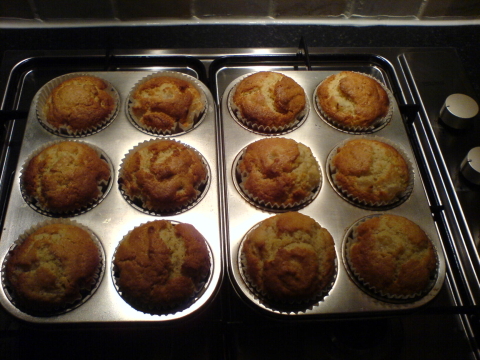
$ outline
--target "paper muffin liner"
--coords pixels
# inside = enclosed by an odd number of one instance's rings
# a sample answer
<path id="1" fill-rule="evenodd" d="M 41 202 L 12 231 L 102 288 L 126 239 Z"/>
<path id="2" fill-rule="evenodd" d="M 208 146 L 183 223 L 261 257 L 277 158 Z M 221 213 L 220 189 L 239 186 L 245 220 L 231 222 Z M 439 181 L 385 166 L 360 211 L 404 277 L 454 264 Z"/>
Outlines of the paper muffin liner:
<path id="1" fill-rule="evenodd" d="M 384 214 L 372 214 L 361 219 L 354 223 L 347 231 L 343 243 L 342 253 L 343 253 L 344 266 L 349 276 L 358 287 L 368 295 L 382 301 L 392 303 L 405 303 L 417 301 L 427 295 L 434 287 L 438 274 L 439 264 L 438 251 L 428 235 L 426 234 L 432 245 L 436 259 L 436 269 L 432 275 L 428 284 L 423 291 L 422 291 L 408 295 L 390 294 L 382 289 L 377 288 L 366 281 L 362 277 L 355 269 L 350 258 L 350 249 L 356 240 L 357 227 L 371 218 L 382 216 Z"/>
<path id="2" fill-rule="evenodd" d="M 34 101 L 38 121 L 46 130 L 56 135 L 67 137 L 84 137 L 98 133 L 108 126 L 115 118 L 118 112 L 120 101 L 119 93 L 111 83 L 94 73 L 70 73 L 53 79 L 47 83 L 38 91 Z M 110 114 L 102 121 L 93 127 L 80 130 L 73 130 L 66 126 L 58 128 L 54 126 L 47 121 L 44 109 L 48 98 L 53 89 L 65 81 L 80 76 L 91 76 L 103 80 L 107 85 L 106 91 L 111 95 L 115 104 L 114 108 Z"/>
<path id="3" fill-rule="evenodd" d="M 354 205 L 368 210 L 389 209 L 399 206 L 409 198 L 414 188 L 415 176 L 411 160 L 404 150 L 395 143 L 388 139 L 376 136 L 358 136 L 360 137 L 350 138 L 343 141 L 338 145 L 329 153 L 326 166 L 327 170 L 327 176 L 334 190 L 346 201 Z M 340 186 L 335 180 L 335 168 L 333 165 L 333 159 L 337 152 L 337 150 L 350 141 L 358 139 L 366 139 L 379 141 L 391 146 L 398 151 L 405 161 L 407 165 L 409 174 L 409 183 L 405 190 L 401 194 L 390 201 L 386 202 L 369 202 L 354 196 Z"/>
<path id="4" fill-rule="evenodd" d="M 118 282 L 119 280 L 119 271 L 114 262 L 117 251 L 120 245 L 131 233 L 137 227 L 147 224 L 149 222 L 138 225 L 132 229 L 120 240 L 115 249 L 112 259 L 111 275 L 114 287 L 121 298 L 127 303 L 135 309 L 149 315 L 174 315 L 174 314 L 185 310 L 194 304 L 197 300 L 201 298 L 211 282 L 213 274 L 213 253 L 208 241 L 204 239 L 208 250 L 210 266 L 210 270 L 209 273 L 202 282 L 198 284 L 194 292 L 190 298 L 185 301 L 170 304 L 156 305 L 147 305 L 138 301 L 124 292 L 122 290 Z M 173 226 L 180 224 L 180 222 L 168 220 Z"/>
<path id="5" fill-rule="evenodd" d="M 171 139 L 166 140 L 164 139 L 149 139 L 151 140 L 146 140 L 136 145 L 136 146 L 129 150 L 122 160 L 119 172 L 118 184 L 121 194 L 128 203 L 137 210 L 150 215 L 173 215 L 183 213 L 189 210 L 199 203 L 206 194 L 210 185 L 211 177 L 211 171 L 207 161 L 199 151 L 183 142 Z M 188 203 L 178 206 L 173 206 L 170 208 L 166 208 L 158 209 L 153 207 L 149 207 L 144 203 L 140 197 L 131 197 L 123 185 L 122 180 L 124 172 L 124 165 L 128 158 L 138 151 L 154 143 L 163 141 L 173 141 L 184 146 L 193 151 L 199 156 L 206 171 L 206 178 L 196 187 L 196 196 L 191 198 Z"/>
<path id="6" fill-rule="evenodd" d="M 34 225 L 27 230 L 12 244 L 3 261 L 1 269 L 2 277 L 3 290 L 10 302 L 17 308 L 23 312 L 35 316 L 55 316 L 69 312 L 79 307 L 91 298 L 100 285 L 105 271 L 105 251 L 99 238 L 87 227 L 74 220 L 68 219 L 49 219 Z M 88 233 L 98 249 L 100 261 L 91 283 L 80 291 L 78 298 L 61 306 L 60 305 L 50 310 L 31 309 L 18 302 L 13 286 L 9 282 L 6 276 L 6 265 L 11 257 L 13 250 L 18 246 L 36 231 L 45 226 L 54 224 L 63 224 L 76 226 L 84 230 Z"/>
<path id="7" fill-rule="evenodd" d="M 143 78 L 136 83 L 129 94 L 126 104 L 126 109 L 127 117 L 134 126 L 139 130 L 150 135 L 159 136 L 180 135 L 190 131 L 199 126 L 206 116 L 208 108 L 208 101 L 202 83 L 197 79 L 192 76 L 176 71 L 161 71 L 149 75 Z M 139 118 L 134 114 L 133 109 L 134 102 L 133 95 L 140 86 L 152 78 L 162 77 L 163 76 L 172 77 L 186 81 L 192 85 L 199 93 L 201 97 L 201 100 L 204 104 L 204 109 L 195 118 L 192 124 L 185 126 L 177 122 L 173 125 L 171 129 L 165 130 L 155 128 L 141 123 Z"/>
<path id="8" fill-rule="evenodd" d="M 96 146 L 82 141 L 71 139 L 73 140 L 62 140 L 45 143 L 28 156 L 23 165 L 20 174 L 20 191 L 25 202 L 32 208 L 40 214 L 52 217 L 70 217 L 79 215 L 87 212 L 99 205 L 105 198 L 108 194 L 112 186 L 113 180 L 113 171 L 114 171 L 112 163 L 110 159 L 103 150 Z M 88 204 L 73 211 L 58 211 L 54 209 L 50 209 L 45 207 L 36 199 L 27 194 L 24 184 L 24 175 L 28 165 L 34 157 L 50 146 L 61 143 L 63 142 L 74 142 L 86 145 L 96 151 L 100 158 L 108 164 L 110 171 L 110 177 L 108 181 L 102 181 L 98 184 L 99 194 L 97 197 L 92 199 Z"/>
<path id="9" fill-rule="evenodd" d="M 246 147 L 241 150 L 234 160 L 232 168 L 232 176 L 235 187 L 240 194 L 247 202 L 256 207 L 266 210 L 276 212 L 291 211 L 300 209 L 305 207 L 313 201 L 317 196 L 321 189 L 323 180 L 322 179 L 322 172 L 318 160 L 314 157 L 317 163 L 320 176 L 318 185 L 311 191 L 311 194 L 301 201 L 288 204 L 282 204 L 267 202 L 257 197 L 248 191 L 244 186 L 245 181 L 248 174 L 242 174 L 239 167 L 245 153 Z"/>
<path id="10" fill-rule="evenodd" d="M 274 296 L 269 294 L 259 287 L 255 283 L 249 276 L 247 270 L 248 265 L 243 250 L 243 246 L 250 233 L 256 229 L 261 223 L 261 221 L 255 225 L 245 234 L 240 243 L 237 258 L 240 276 L 250 292 L 258 302 L 274 311 L 279 311 L 280 313 L 291 314 L 291 313 L 298 314 L 304 313 L 319 305 L 328 296 L 336 281 L 338 272 L 338 256 L 335 257 L 334 271 L 328 284 L 324 288 L 319 290 L 315 295 L 308 299 L 300 300 L 291 300 L 289 301 L 275 298 Z"/>
<path id="11" fill-rule="evenodd" d="M 243 79 L 255 73 L 250 73 L 236 79 L 235 84 L 231 89 L 229 93 L 227 102 L 229 111 L 233 119 L 244 128 L 264 135 L 269 134 L 275 135 L 287 133 L 292 131 L 299 127 L 307 119 L 310 108 L 310 103 L 307 95 L 305 91 L 305 108 L 293 119 L 291 123 L 278 127 L 259 125 L 246 119 L 241 115 L 241 111 L 236 105 L 233 100 L 234 95 L 238 85 Z M 296 83 L 300 86 L 302 85 Z"/>
<path id="12" fill-rule="evenodd" d="M 319 102 L 317 94 L 317 90 L 321 85 L 328 77 L 321 82 L 317 86 L 314 91 L 314 97 L 315 109 L 320 118 L 326 122 L 329 125 L 339 130 L 349 133 L 355 134 L 368 133 L 372 133 L 378 131 L 387 125 L 390 121 L 392 117 L 393 113 L 393 105 L 395 100 L 391 91 L 382 83 L 377 79 L 370 75 L 364 73 L 356 72 L 357 73 L 370 78 L 376 81 L 385 91 L 388 97 L 389 101 L 389 109 L 386 115 L 373 121 L 370 126 L 351 126 L 337 122 L 336 120 L 332 118 L 324 112 Z"/>

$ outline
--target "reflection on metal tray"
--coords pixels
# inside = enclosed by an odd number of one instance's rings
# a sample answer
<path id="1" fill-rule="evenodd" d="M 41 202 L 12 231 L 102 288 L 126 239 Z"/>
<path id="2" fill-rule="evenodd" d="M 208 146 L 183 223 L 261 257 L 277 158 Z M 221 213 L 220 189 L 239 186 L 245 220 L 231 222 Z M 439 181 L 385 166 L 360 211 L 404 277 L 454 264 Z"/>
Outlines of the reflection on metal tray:
<path id="1" fill-rule="evenodd" d="M 192 314 L 211 302 L 217 293 L 222 276 L 222 263 L 218 200 L 217 161 L 216 141 L 215 129 L 216 107 L 209 89 L 202 83 L 198 81 L 198 85 L 204 92 L 207 98 L 206 114 L 201 123 L 191 131 L 170 137 L 194 148 L 204 157 L 210 169 L 209 183 L 199 202 L 193 207 L 170 216 L 152 216 L 133 207 L 123 197 L 117 183 L 119 167 L 125 155 L 138 144 L 156 137 L 140 132 L 127 118 L 126 100 L 130 91 L 137 82 L 153 72 L 143 71 L 101 71 L 88 73 L 109 81 L 118 91 L 121 99 L 116 117 L 109 126 L 94 134 L 82 137 L 81 141 L 99 148 L 106 153 L 113 166 L 112 178 L 113 186 L 100 204 L 90 210 L 73 217 L 75 221 L 89 228 L 99 239 L 105 251 L 105 274 L 94 294 L 84 303 L 72 310 L 56 316 L 44 317 L 33 316 L 21 311 L 9 300 L 4 285 L 0 294 L 0 301 L 4 308 L 17 317 L 28 321 L 42 323 L 100 322 L 161 321 L 177 320 Z M 112 257 L 119 242 L 130 230 L 139 225 L 160 218 L 192 224 L 205 238 L 211 250 L 212 265 L 210 277 L 205 289 L 189 307 L 176 309 L 174 313 L 151 315 L 135 310 L 117 292 L 112 277 Z M 17 166 L 13 179 L 5 219 L 7 226 L 2 233 L 0 244 L 0 251 L 2 263 L 11 246 L 25 231 L 49 218 L 47 215 L 28 206 L 22 196 L 20 186 L 20 174 L 26 159 L 41 146 L 52 141 L 71 140 L 46 130 L 36 118 L 36 96 L 31 104 Z M 195 73 L 183 67 L 182 71 L 198 77 Z"/>

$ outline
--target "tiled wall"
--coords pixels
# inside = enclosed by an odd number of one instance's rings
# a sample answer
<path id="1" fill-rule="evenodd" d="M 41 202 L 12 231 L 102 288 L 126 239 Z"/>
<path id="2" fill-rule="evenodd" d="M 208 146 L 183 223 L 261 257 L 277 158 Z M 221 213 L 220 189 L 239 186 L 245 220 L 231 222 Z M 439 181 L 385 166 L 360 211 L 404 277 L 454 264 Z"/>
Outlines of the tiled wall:
<path id="1" fill-rule="evenodd" d="M 386 18 L 437 19 L 462 18 L 475 19 L 480 18 L 480 0 L 84 0 L 80 1 L 62 0 L 1 0 L 0 5 L 0 19 L 26 19 L 43 21 L 70 20 L 132 21 L 145 20 L 184 19 L 194 18 L 198 19 L 225 18 L 230 19 L 250 17 L 274 19 L 295 19 L 299 18 L 314 19 L 336 18 L 341 19 L 353 19 L 362 17 L 371 18 Z"/>

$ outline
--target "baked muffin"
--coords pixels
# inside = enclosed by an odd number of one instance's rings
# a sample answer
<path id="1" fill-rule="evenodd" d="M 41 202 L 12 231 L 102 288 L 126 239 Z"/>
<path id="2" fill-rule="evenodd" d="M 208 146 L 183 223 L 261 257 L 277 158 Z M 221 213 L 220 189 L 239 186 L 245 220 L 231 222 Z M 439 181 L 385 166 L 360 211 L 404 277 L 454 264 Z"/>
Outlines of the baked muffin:
<path id="1" fill-rule="evenodd" d="M 335 271 L 335 260 L 336 256 L 333 239 L 329 232 L 311 218 L 298 212 L 288 212 L 273 216 L 263 221 L 247 235 L 242 248 L 243 265 L 247 279 L 259 293 L 274 301 L 287 302 L 296 302 L 309 301 L 315 299 L 325 291 L 332 282 Z"/>
<path id="2" fill-rule="evenodd" d="M 207 170 L 199 154 L 191 148 L 177 141 L 161 139 L 142 143 L 127 155 L 122 166 L 119 182 L 121 188 L 132 202 L 139 201 L 142 208 L 154 211 L 171 211 L 178 210 L 190 204 L 197 199 L 201 192 L 201 186 L 207 182 Z"/>
<path id="3" fill-rule="evenodd" d="M 339 125 L 348 129 L 358 129 L 367 128 L 375 124 L 377 120 L 384 118 L 388 115 L 390 108 L 390 103 L 388 95 L 384 88 L 374 79 L 370 77 L 359 73 L 348 71 L 342 71 L 342 72 L 329 76 L 317 87 L 316 94 L 316 99 L 321 111 L 326 115 L 326 118 L 334 124 Z"/>
<path id="4" fill-rule="evenodd" d="M 238 163 L 238 172 L 241 177 L 240 186 L 250 199 L 261 205 L 286 208 L 302 204 L 313 198 L 315 190 L 319 188 L 321 180 L 319 166 L 309 147 L 290 139 L 282 138 L 264 138 L 248 145 Z"/>
<path id="5" fill-rule="evenodd" d="M 93 288 L 100 272 L 101 258 L 98 246 L 87 231 L 73 224 L 65 223 L 53 223 L 42 226 L 30 234 L 14 248 L 7 259 L 6 270 L 6 277 L 7 283 L 13 291 L 13 299 L 19 306 L 31 311 L 46 312 L 62 310 L 80 300 L 89 291 Z"/>
<path id="6" fill-rule="evenodd" d="M 348 255 L 349 263 L 355 275 L 367 286 L 372 289 L 388 296 L 410 297 L 421 293 L 426 290 L 436 272 L 436 257 L 433 245 L 423 230 L 413 222 L 403 217 L 395 215 L 383 215 L 367 219 L 357 227 L 355 234 L 348 247 Z"/>
<path id="7" fill-rule="evenodd" d="M 43 108 L 45 120 L 49 126 L 58 131 L 64 130 L 73 135 L 94 130 L 108 122 L 113 114 L 116 107 L 116 103 L 108 84 L 102 79 L 92 76 L 78 76 L 64 81 L 54 88 L 49 95 Z"/>
<path id="8" fill-rule="evenodd" d="M 183 223 L 175 225 L 165 220 L 157 220 L 140 225 L 132 230 L 120 243 L 115 254 L 114 261 L 116 282 L 122 295 L 131 305 L 147 312 L 161 311 L 182 304 L 191 299 L 207 279 L 210 271 L 210 265 L 209 252 L 204 238 L 192 225 Z"/>
<path id="9" fill-rule="evenodd" d="M 279 73 L 266 71 L 255 73 L 241 80 L 234 90 L 231 106 L 238 119 L 245 124 L 253 129 L 257 129 L 261 131 L 278 131 L 287 129 L 292 127 L 305 115 L 306 109 L 306 96 L 302 87 L 289 77 Z"/>
<path id="10" fill-rule="evenodd" d="M 84 143 L 72 141 L 65 141 L 50 145 L 31 158 L 24 169 L 22 180 L 23 188 L 26 195 L 26 200 L 43 210 L 54 213 L 63 213 L 79 211 L 94 204 L 104 193 L 103 187 L 107 185 L 111 175 L 109 166 L 96 150 Z"/>
<path id="11" fill-rule="evenodd" d="M 132 103 L 131 109 L 134 119 L 139 126 L 147 130 L 159 133 L 172 132 L 179 131 L 177 127 L 184 131 L 189 130 L 205 111 L 206 103 L 204 96 L 192 83 L 179 77 L 167 76 L 155 76 L 141 83 L 133 92 L 131 96 Z"/>
<path id="12" fill-rule="evenodd" d="M 406 196 L 409 188 L 410 174 L 408 165 L 405 159 L 395 148 L 388 144 L 377 140 L 362 138 L 349 141 L 339 147 L 334 154 L 331 161 L 333 182 L 341 192 L 354 201 L 373 206 L 381 206 L 391 204 Z"/>

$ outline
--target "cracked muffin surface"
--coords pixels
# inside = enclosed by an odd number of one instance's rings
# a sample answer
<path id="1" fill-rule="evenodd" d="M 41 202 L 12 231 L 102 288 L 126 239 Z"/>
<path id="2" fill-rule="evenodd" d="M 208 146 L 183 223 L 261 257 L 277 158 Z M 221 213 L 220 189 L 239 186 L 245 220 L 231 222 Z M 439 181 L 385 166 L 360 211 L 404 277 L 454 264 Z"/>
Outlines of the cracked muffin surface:
<path id="1" fill-rule="evenodd" d="M 114 99 L 107 89 L 109 85 L 101 79 L 93 76 L 80 76 L 64 81 L 54 88 L 48 97 L 44 108 L 44 112 L 47 122 L 56 129 L 60 129 L 64 128 L 71 132 L 85 131 L 92 130 L 106 121 L 113 111 L 116 105 Z"/>
<path id="2" fill-rule="evenodd" d="M 132 230 L 121 242 L 116 251 L 114 262 L 117 270 L 117 283 L 121 292 L 135 304 L 142 308 L 159 309 L 175 306 L 192 298 L 199 287 L 206 279 L 210 271 L 210 265 L 209 254 L 205 239 L 192 225 L 184 223 L 174 224 L 165 220 L 156 220 L 141 225 Z"/>
<path id="3" fill-rule="evenodd" d="M 27 308 L 40 311 L 50 311 L 64 307 L 82 298 L 82 291 L 92 287 L 101 261 L 99 249 L 88 232 L 77 226 L 70 224 L 56 223 L 42 226 L 31 234 L 14 249 L 6 265 L 6 277 L 14 292 L 14 299 Z"/>
<path id="4" fill-rule="evenodd" d="M 200 92 L 188 81 L 178 78 L 170 76 L 158 76 L 150 79 L 141 84 L 134 92 L 132 96 L 133 101 L 132 108 L 133 114 L 137 117 L 139 124 L 148 129 L 163 131 L 175 130 L 178 125 L 183 130 L 187 130 L 193 127 L 194 123 L 205 112 L 205 101 Z"/>
<path id="5" fill-rule="evenodd" d="M 311 198 L 314 194 L 315 189 L 319 187 L 321 179 L 319 166 L 309 147 L 292 139 L 280 138 L 264 138 L 248 145 L 238 165 L 238 170 L 241 176 L 241 186 L 252 199 L 265 205 L 282 206 L 292 206 L 297 205 Z"/>
<path id="6" fill-rule="evenodd" d="M 373 124 L 377 120 L 386 116 L 390 107 L 388 95 L 381 85 L 374 79 L 358 73 L 349 71 L 343 71 L 326 78 L 317 89 L 317 101 L 322 111 L 332 120 L 336 123 L 350 127 L 367 127 Z"/>
<path id="7" fill-rule="evenodd" d="M 144 209 L 158 211 L 169 211 L 179 209 L 193 202 L 201 194 L 199 189 L 207 180 L 207 171 L 200 156 L 191 148 L 179 142 L 172 140 L 157 140 L 141 145 L 126 157 L 122 168 L 119 183 L 129 198 L 140 200 Z"/>
<path id="8" fill-rule="evenodd" d="M 332 159 L 333 172 L 332 175 L 333 181 L 340 190 L 345 192 L 356 200 L 365 202 L 371 205 L 381 205 L 396 201 L 408 189 L 410 178 L 408 164 L 401 154 L 392 146 L 381 141 L 369 139 L 355 139 L 347 142 L 338 148 Z"/>
<path id="9" fill-rule="evenodd" d="M 359 225 L 349 248 L 349 260 L 355 274 L 368 286 L 389 295 L 395 295 L 406 296 L 418 294 L 425 290 L 434 275 L 436 268 L 436 258 L 433 246 L 426 234 L 418 225 L 406 218 L 395 215 L 382 215 L 365 221 Z"/>
<path id="10" fill-rule="evenodd" d="M 111 176 L 109 166 L 106 161 L 102 159 L 96 150 L 84 143 L 70 141 L 66 141 L 51 145 L 42 150 L 27 163 L 22 179 L 26 194 L 37 202 L 39 207 L 47 211 L 58 213 L 76 211 L 93 204 L 102 194 L 102 186 L 107 184 Z"/>
<path id="11" fill-rule="evenodd" d="M 256 73 L 249 76 L 242 80 L 237 86 L 234 92 L 232 106 L 240 120 L 253 125 L 265 127 L 275 130 L 279 128 L 288 127 L 301 118 L 306 107 L 306 96 L 302 87 L 291 78 L 285 75 L 279 73 L 266 71 Z"/>
<path id="12" fill-rule="evenodd" d="M 298 212 L 288 212 L 273 216 L 263 221 L 248 234 L 242 248 L 247 279 L 252 282 L 254 288 L 262 294 L 274 300 L 285 301 L 307 301 L 312 300 L 318 295 L 331 283 L 335 270 L 335 260 L 336 256 L 333 238 L 330 233 L 313 219 Z"/>

